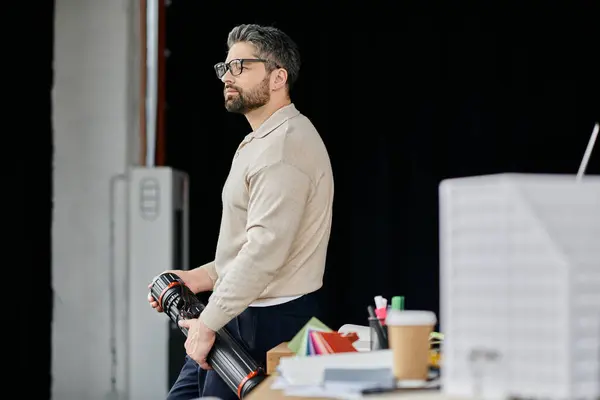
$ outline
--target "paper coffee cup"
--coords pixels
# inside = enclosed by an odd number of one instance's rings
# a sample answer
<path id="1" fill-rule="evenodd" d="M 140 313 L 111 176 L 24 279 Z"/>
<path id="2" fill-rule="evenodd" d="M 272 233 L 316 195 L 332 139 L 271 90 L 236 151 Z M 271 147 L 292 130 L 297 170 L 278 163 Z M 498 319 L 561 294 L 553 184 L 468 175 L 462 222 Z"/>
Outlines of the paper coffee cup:
<path id="1" fill-rule="evenodd" d="M 430 311 L 412 310 L 393 310 L 388 310 L 386 321 L 388 332 L 388 338 L 389 346 L 393 354 L 393 373 L 397 380 L 427 380 L 429 368 L 429 354 L 430 346 L 429 337 L 437 321 L 436 314 Z"/>

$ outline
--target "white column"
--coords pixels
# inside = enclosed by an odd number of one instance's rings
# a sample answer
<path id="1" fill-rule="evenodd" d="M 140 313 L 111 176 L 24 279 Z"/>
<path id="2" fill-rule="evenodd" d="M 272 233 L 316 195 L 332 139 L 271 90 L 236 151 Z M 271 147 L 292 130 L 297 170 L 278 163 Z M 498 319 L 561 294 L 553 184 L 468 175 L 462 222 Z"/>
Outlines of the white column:
<path id="1" fill-rule="evenodd" d="M 125 187 L 122 181 L 116 185 L 115 219 L 111 214 L 110 182 L 113 177 L 126 172 L 128 165 L 138 164 L 139 144 L 138 138 L 140 45 L 138 31 L 139 5 L 129 0 L 56 0 L 54 64 L 55 82 L 53 93 L 54 161 L 54 186 L 52 284 L 55 296 L 54 301 L 52 337 L 52 399 L 95 399 L 122 398 L 126 390 L 126 292 L 126 250 L 123 244 L 125 233 L 124 225 Z M 116 237 L 111 239 L 111 220 L 115 225 Z"/>

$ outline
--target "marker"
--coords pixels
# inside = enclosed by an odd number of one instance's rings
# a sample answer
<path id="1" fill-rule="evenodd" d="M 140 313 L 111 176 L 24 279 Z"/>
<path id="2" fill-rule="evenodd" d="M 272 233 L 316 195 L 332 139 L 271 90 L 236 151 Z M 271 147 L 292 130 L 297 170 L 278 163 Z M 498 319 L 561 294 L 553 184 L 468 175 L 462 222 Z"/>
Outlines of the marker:
<path id="1" fill-rule="evenodd" d="M 393 297 L 392 298 L 392 309 L 396 310 L 400 310 L 403 311 L 405 307 L 404 300 L 404 296 L 395 296 Z"/>
<path id="2" fill-rule="evenodd" d="M 379 295 L 374 297 L 375 305 L 376 309 L 383 308 L 385 308 L 387 301 L 386 299 Z"/>
<path id="3" fill-rule="evenodd" d="M 374 300 L 375 302 L 375 311 L 376 315 L 380 320 L 385 321 L 387 314 L 387 299 L 381 296 L 375 296 Z"/>

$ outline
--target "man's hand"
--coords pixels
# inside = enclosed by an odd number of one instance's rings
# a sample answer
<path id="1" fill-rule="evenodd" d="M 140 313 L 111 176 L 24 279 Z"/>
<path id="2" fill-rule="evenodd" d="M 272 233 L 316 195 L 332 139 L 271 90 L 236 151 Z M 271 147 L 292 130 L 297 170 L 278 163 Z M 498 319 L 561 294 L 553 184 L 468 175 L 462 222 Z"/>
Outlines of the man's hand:
<path id="1" fill-rule="evenodd" d="M 197 319 L 191 319 L 187 320 L 179 320 L 179 326 L 183 327 L 188 329 L 187 339 L 185 343 L 185 347 L 187 355 L 199 364 L 204 370 L 212 369 L 208 364 L 206 359 L 215 341 L 215 332 L 205 326 L 201 320 Z"/>
<path id="2" fill-rule="evenodd" d="M 207 272 L 201 268 L 197 268 L 192 270 L 166 270 L 160 274 L 169 272 L 177 275 L 192 292 L 196 294 L 201 292 L 205 292 L 213 289 L 213 282 Z M 159 312 L 163 312 L 162 308 L 159 305 L 157 300 L 149 292 L 148 297 L 148 301 L 152 308 L 156 309 Z M 148 286 L 149 289 L 152 284 L 151 282 Z"/>
<path id="3" fill-rule="evenodd" d="M 172 273 L 176 275 L 191 289 L 192 282 L 189 275 L 189 271 L 181 270 L 166 270 L 160 274 L 167 273 Z M 160 306 L 157 300 L 153 297 L 151 293 L 148 293 L 148 301 L 152 307 L 158 312 L 163 312 L 163 310 Z M 149 290 L 152 285 L 152 281 L 148 286 Z"/>

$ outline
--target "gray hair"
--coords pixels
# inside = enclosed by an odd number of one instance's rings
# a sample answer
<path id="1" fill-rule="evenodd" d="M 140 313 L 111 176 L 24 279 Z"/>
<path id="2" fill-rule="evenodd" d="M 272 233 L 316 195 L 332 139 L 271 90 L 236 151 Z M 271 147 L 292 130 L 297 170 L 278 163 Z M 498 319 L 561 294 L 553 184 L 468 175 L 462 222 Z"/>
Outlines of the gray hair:
<path id="1" fill-rule="evenodd" d="M 248 42 L 254 45 L 257 52 L 256 57 L 268 59 L 287 71 L 288 75 L 287 85 L 289 91 L 298 78 L 301 62 L 299 50 L 295 42 L 286 34 L 277 28 L 268 26 L 263 26 L 255 24 L 243 24 L 235 27 L 230 31 L 227 41 L 227 45 L 229 49 L 235 44 L 239 42 Z M 267 70 L 272 72 L 273 66 L 266 64 Z"/>

